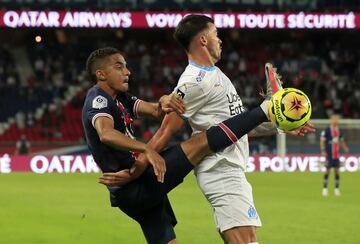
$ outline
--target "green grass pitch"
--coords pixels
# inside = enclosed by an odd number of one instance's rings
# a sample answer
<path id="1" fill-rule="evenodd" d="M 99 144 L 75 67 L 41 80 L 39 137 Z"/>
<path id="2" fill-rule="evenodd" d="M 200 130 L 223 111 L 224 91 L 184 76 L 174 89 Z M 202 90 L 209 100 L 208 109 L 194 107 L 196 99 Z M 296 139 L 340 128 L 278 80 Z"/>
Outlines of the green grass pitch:
<path id="1" fill-rule="evenodd" d="M 53 244 L 82 243 L 145 243 L 139 226 L 118 210 L 109 206 L 108 194 L 105 188 L 97 182 L 98 174 L 48 174 L 40 175 L 24 173 L 14 173 L 12 174 L 0 174 L 0 243 L 49 243 Z M 321 189 L 322 173 L 251 173 L 247 176 L 253 187 L 256 207 L 262 219 L 263 225 L 257 232 L 260 243 L 279 244 L 283 243 L 316 244 L 360 243 L 360 196 L 359 192 L 360 180 L 359 173 L 342 173 L 341 178 L 342 197 L 333 197 L 333 175 L 330 176 L 330 196 L 326 198 L 321 196 Z M 185 182 L 171 193 L 170 197 L 179 222 L 176 228 L 179 243 L 207 243 L 222 243 L 216 231 L 212 215 L 212 210 L 197 187 L 192 173 L 186 178 Z"/>

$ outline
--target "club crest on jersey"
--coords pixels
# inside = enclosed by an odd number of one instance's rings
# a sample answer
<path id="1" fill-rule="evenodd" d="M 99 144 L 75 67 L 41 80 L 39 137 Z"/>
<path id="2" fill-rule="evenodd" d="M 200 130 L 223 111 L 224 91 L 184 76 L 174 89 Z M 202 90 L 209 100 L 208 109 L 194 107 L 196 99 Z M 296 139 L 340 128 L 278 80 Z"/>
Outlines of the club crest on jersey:
<path id="1" fill-rule="evenodd" d="M 257 218 L 257 214 L 256 209 L 252 206 L 250 206 L 248 210 L 248 217 L 251 218 Z"/>
<path id="2" fill-rule="evenodd" d="M 185 95 L 186 94 L 179 89 L 177 89 L 176 92 L 176 94 L 182 98 L 183 99 Z"/>
<path id="3" fill-rule="evenodd" d="M 107 104 L 108 102 L 106 98 L 100 95 L 99 95 L 95 97 L 92 102 L 92 107 L 96 109 L 99 109 L 107 107 Z"/>
<path id="4" fill-rule="evenodd" d="M 200 70 L 196 78 L 197 83 L 198 82 L 201 82 L 202 80 L 205 76 L 206 72 L 202 70 Z"/>

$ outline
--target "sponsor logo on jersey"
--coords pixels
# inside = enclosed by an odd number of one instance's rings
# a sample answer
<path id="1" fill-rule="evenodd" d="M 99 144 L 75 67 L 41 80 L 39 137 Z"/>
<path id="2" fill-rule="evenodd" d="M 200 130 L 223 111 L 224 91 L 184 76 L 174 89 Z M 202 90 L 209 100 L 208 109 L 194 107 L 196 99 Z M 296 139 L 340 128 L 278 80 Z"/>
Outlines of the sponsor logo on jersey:
<path id="1" fill-rule="evenodd" d="M 96 109 L 99 109 L 107 107 L 107 104 L 108 102 L 106 98 L 100 95 L 99 95 L 95 97 L 92 102 L 92 107 Z"/>
<path id="2" fill-rule="evenodd" d="M 206 72 L 204 70 L 200 70 L 196 78 L 197 83 L 198 82 L 201 82 L 202 80 L 205 76 Z"/>
<path id="3" fill-rule="evenodd" d="M 178 88 L 176 91 L 176 94 L 182 98 L 183 99 L 185 95 L 185 93 Z"/>
<path id="4" fill-rule="evenodd" d="M 229 105 L 229 109 L 231 117 L 232 116 L 237 115 L 242 113 L 246 110 L 245 109 L 242 104 L 242 102 L 239 95 L 231 92 L 230 94 L 226 94 Z"/>

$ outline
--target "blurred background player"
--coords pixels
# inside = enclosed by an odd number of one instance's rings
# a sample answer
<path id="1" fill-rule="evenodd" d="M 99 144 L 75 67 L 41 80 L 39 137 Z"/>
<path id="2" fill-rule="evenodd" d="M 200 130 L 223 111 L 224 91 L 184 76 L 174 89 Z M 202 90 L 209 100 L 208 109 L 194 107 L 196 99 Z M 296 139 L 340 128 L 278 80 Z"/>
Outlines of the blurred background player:
<path id="1" fill-rule="evenodd" d="M 350 151 L 344 139 L 341 131 L 338 126 L 340 116 L 336 113 L 333 113 L 330 118 L 330 126 L 321 132 L 320 144 L 321 154 L 322 156 L 326 157 L 326 171 L 323 177 L 323 185 L 322 196 L 328 196 L 328 178 L 332 167 L 334 169 L 335 179 L 335 186 L 334 193 L 336 197 L 341 195 L 339 187 L 340 185 L 340 176 L 339 172 L 340 164 L 340 143 L 346 153 Z"/>

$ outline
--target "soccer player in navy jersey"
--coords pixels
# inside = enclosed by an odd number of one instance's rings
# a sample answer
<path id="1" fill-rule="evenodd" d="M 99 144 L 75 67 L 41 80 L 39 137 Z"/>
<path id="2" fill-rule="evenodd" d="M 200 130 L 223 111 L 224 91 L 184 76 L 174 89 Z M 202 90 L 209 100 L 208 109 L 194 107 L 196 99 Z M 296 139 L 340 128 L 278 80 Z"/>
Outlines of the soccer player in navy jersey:
<path id="1" fill-rule="evenodd" d="M 145 102 L 127 93 L 130 73 L 126 66 L 126 61 L 117 49 L 111 48 L 102 48 L 91 53 L 87 61 L 87 73 L 89 77 L 95 84 L 87 93 L 82 113 L 82 120 L 88 146 L 97 164 L 104 173 L 100 179 L 100 183 L 107 185 L 110 193 L 110 199 L 112 207 L 118 207 L 125 213 L 139 223 L 148 243 L 160 244 L 167 243 L 176 243 L 174 227 L 177 222 L 166 194 L 181 183 L 183 179 L 204 156 L 224 149 L 263 122 L 268 120 L 268 101 L 276 90 L 272 90 L 268 83 L 267 98 L 258 108 L 242 113 L 222 122 L 221 126 L 213 126 L 205 132 L 198 133 L 179 145 L 172 146 L 158 154 L 149 146 L 134 139 L 132 135 L 132 122 L 136 115 L 157 118 L 161 118 L 165 113 L 174 111 L 179 114 L 185 113 L 184 103 L 176 93 L 161 98 L 158 104 Z M 140 152 L 146 161 L 137 161 L 132 152 Z M 302 135 L 313 128 L 305 127 L 297 132 Z"/>
<path id="2" fill-rule="evenodd" d="M 322 196 L 328 196 L 328 178 L 332 167 L 334 169 L 335 179 L 335 186 L 334 193 L 336 197 L 341 195 L 339 187 L 340 185 L 340 176 L 339 172 L 340 164 L 339 157 L 340 159 L 340 144 L 346 153 L 350 150 L 349 149 L 345 141 L 342 133 L 338 126 L 339 114 L 333 113 L 330 118 L 330 126 L 321 132 L 320 145 L 321 155 L 327 158 L 326 165 L 326 171 L 323 177 L 323 185 Z"/>

